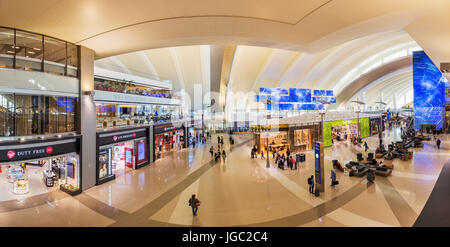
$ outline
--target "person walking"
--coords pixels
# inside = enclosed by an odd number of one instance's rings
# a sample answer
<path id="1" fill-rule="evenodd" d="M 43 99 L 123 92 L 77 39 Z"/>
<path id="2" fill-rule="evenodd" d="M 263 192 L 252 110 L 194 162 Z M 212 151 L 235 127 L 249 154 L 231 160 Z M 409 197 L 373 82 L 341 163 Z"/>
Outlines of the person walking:
<path id="1" fill-rule="evenodd" d="M 261 151 L 261 159 L 264 159 L 264 151 Z"/>
<path id="2" fill-rule="evenodd" d="M 436 144 L 437 148 L 440 149 L 441 140 L 438 138 L 437 137 Z"/>
<path id="3" fill-rule="evenodd" d="M 287 157 L 289 157 L 291 152 L 290 151 L 288 148 L 286 153 L 287 155 Z"/>
<path id="4" fill-rule="evenodd" d="M 226 154 L 225 149 L 224 151 L 223 149 L 222 154 L 223 159 L 225 162 Z"/>
<path id="5" fill-rule="evenodd" d="M 310 178 L 309 177 L 307 181 L 309 186 L 309 192 L 312 194 L 314 194 L 314 178 L 312 174 Z"/>
<path id="6" fill-rule="evenodd" d="M 294 164 L 294 160 L 292 156 L 290 156 L 289 161 L 291 170 L 293 170 Z"/>
<path id="7" fill-rule="evenodd" d="M 276 151 L 274 148 L 272 151 L 273 157 L 273 159 L 275 159 Z"/>
<path id="8" fill-rule="evenodd" d="M 364 143 L 365 151 L 367 152 L 368 149 L 368 145 L 366 141 Z"/>
<path id="9" fill-rule="evenodd" d="M 298 154 L 296 154 L 295 167 L 296 170 L 298 167 L 299 162 L 300 164 L 300 155 Z"/>
<path id="10" fill-rule="evenodd" d="M 211 146 L 209 151 L 211 155 L 211 158 L 212 156 L 213 158 L 214 150 L 213 146 Z"/>
<path id="11" fill-rule="evenodd" d="M 201 202 L 200 202 L 198 198 L 196 198 L 195 194 L 192 194 L 192 195 L 188 202 L 189 205 L 192 209 L 193 216 L 197 216 L 198 207 L 199 207 Z"/>

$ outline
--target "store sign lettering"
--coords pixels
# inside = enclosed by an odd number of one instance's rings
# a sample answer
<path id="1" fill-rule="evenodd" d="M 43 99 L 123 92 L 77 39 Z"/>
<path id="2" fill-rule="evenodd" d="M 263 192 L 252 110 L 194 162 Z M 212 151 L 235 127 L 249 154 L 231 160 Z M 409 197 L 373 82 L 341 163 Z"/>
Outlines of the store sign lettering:
<path id="1" fill-rule="evenodd" d="M 171 127 L 165 127 L 164 130 L 165 131 L 177 129 L 175 128 L 177 127 L 173 126 Z"/>
<path id="2" fill-rule="evenodd" d="M 53 152 L 53 148 L 50 146 L 46 147 L 48 148 L 42 148 L 31 150 L 18 151 L 16 152 L 12 150 L 8 151 L 7 156 L 11 159 L 17 156 L 17 157 L 34 155 L 47 153 L 50 154 Z"/>
<path id="3" fill-rule="evenodd" d="M 131 133 L 133 134 L 129 134 L 118 136 L 113 136 L 113 138 L 114 142 L 129 138 L 134 138 L 136 137 L 136 133 Z"/>

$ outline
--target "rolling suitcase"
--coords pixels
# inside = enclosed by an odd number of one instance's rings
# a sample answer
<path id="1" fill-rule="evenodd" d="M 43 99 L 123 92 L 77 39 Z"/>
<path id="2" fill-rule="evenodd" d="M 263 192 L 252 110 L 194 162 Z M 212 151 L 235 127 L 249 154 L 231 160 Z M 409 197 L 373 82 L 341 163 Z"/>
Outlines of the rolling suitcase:
<path id="1" fill-rule="evenodd" d="M 320 196 L 320 192 L 319 189 L 315 189 L 314 193 L 315 197 L 319 197 Z"/>

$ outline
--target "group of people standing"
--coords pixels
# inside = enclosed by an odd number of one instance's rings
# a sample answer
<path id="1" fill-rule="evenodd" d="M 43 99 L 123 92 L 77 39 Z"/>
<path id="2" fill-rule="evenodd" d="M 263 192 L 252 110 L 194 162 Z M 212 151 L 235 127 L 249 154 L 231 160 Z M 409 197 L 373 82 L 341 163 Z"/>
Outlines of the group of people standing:
<path id="1" fill-rule="evenodd" d="M 288 149 L 286 153 L 286 157 L 284 153 L 280 155 L 281 154 L 277 152 L 273 152 L 273 157 L 275 160 L 275 164 L 277 164 L 278 168 L 284 170 L 286 166 L 292 170 L 297 169 L 301 160 L 300 154 L 295 154 L 295 159 L 293 158 L 289 149 Z"/>
<path id="2" fill-rule="evenodd" d="M 210 147 L 210 151 L 211 157 L 214 157 L 215 161 L 225 160 L 226 156 L 226 153 L 224 148 L 223 147 L 224 141 L 223 136 L 218 136 L 218 144 L 217 151 L 216 153 L 213 146 Z M 230 144 L 234 143 L 234 141 L 230 135 Z M 222 152 L 221 150 L 222 148 Z"/>
<path id="3" fill-rule="evenodd" d="M 194 149 L 196 144 L 196 143 L 200 142 L 201 144 L 205 144 L 207 141 L 207 135 L 205 136 L 204 134 L 200 134 L 194 137 L 190 137 L 192 141 L 191 142 Z"/>

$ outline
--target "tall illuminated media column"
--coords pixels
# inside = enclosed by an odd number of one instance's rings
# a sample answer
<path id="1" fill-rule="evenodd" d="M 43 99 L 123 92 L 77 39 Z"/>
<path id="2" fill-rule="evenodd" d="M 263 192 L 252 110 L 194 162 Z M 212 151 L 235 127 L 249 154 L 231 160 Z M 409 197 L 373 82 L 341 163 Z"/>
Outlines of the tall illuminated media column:
<path id="1" fill-rule="evenodd" d="M 445 78 L 440 71 L 426 54 L 426 53 L 422 51 L 413 52 L 413 80 L 414 102 L 414 127 L 417 131 L 422 128 L 430 128 L 440 130 L 444 127 L 445 117 Z"/>
<path id="2" fill-rule="evenodd" d="M 319 189 L 320 193 L 325 191 L 324 180 L 324 150 L 323 143 L 321 142 L 315 142 L 315 149 L 314 147 L 315 153 L 314 151 L 315 159 L 315 189 Z"/>

